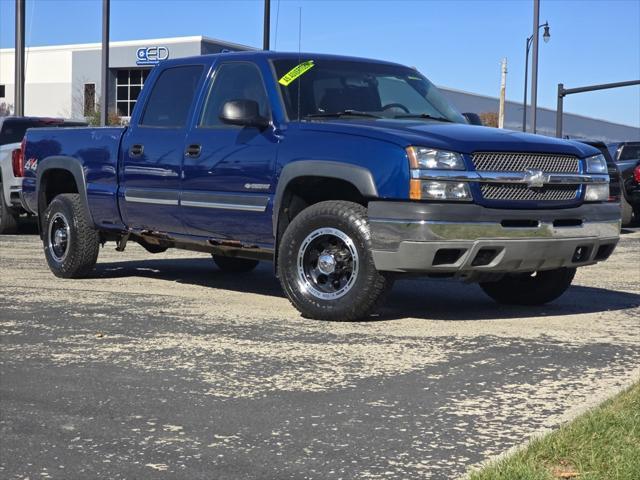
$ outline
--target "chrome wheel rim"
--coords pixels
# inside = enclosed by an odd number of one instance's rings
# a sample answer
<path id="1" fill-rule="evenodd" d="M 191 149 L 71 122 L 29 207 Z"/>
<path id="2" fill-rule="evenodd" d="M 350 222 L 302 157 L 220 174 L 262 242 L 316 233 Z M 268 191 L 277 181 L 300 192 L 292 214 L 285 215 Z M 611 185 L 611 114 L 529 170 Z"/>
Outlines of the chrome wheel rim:
<path id="1" fill-rule="evenodd" d="M 49 222 L 47 247 L 51 256 L 55 261 L 60 263 L 66 258 L 69 249 L 70 235 L 70 227 L 68 222 L 62 213 L 55 213 Z"/>
<path id="2" fill-rule="evenodd" d="M 297 263 L 298 279 L 301 289 L 319 299 L 326 300 L 334 300 L 347 294 L 352 288 L 357 278 L 359 267 L 359 256 L 353 240 L 343 232 L 334 228 L 319 228 L 310 233 L 303 241 L 298 252 Z"/>

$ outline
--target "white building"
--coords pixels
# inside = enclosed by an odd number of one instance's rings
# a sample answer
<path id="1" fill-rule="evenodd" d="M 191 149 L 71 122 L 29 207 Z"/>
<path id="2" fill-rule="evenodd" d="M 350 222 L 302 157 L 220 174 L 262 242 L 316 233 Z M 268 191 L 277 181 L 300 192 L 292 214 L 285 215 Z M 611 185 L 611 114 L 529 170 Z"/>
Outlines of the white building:
<path id="1" fill-rule="evenodd" d="M 90 115 L 99 101 L 101 86 L 101 43 L 32 47 L 25 49 L 25 115 L 65 117 L 78 119 Z M 165 59 L 231 51 L 253 49 L 249 47 L 199 36 L 115 42 L 110 43 L 110 98 L 109 112 L 114 111 L 121 117 L 128 118 L 150 69 L 160 61 Z M 11 49 L 0 49 L 0 103 L 14 104 L 15 50 Z"/>
<path id="2" fill-rule="evenodd" d="M 52 116 L 78 119 L 90 115 L 96 106 L 100 93 L 101 43 L 35 47 L 27 48 L 25 59 L 25 115 Z M 110 98 L 109 112 L 114 111 L 121 117 L 128 118 L 149 71 L 155 64 L 164 59 L 240 50 L 251 50 L 251 47 L 199 36 L 114 42 L 110 44 Z M 640 140 L 640 128 L 583 116 L 564 113 L 564 134 L 573 138 L 589 138 L 609 141 Z M 498 98 L 440 87 L 444 93 L 461 112 L 498 112 Z M 0 103 L 14 104 L 14 49 L 0 49 Z M 521 130 L 522 103 L 506 101 L 505 127 L 514 130 Z M 539 107 L 538 114 L 538 133 L 553 136 L 555 132 L 555 111 Z"/>

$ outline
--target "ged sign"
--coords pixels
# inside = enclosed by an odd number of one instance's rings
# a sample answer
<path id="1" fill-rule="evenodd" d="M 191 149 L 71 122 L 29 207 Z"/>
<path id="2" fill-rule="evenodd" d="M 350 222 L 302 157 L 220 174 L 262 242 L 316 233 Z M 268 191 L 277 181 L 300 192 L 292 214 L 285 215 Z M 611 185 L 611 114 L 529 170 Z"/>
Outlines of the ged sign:
<path id="1" fill-rule="evenodd" d="M 150 47 L 142 47 L 137 49 L 136 54 L 136 65 L 156 65 L 161 61 L 169 58 L 169 51 L 167 47 L 159 46 L 154 46 Z"/>

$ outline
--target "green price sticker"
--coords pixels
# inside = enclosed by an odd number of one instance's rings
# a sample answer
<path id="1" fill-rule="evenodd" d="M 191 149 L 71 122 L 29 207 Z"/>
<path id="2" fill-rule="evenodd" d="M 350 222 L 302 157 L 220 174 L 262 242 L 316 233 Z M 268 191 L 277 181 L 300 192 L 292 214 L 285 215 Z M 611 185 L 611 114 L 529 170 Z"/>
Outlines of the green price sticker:
<path id="1" fill-rule="evenodd" d="M 295 80 L 314 66 L 314 60 L 310 60 L 299 64 L 284 75 L 280 78 L 279 83 L 282 85 L 287 86 Z"/>

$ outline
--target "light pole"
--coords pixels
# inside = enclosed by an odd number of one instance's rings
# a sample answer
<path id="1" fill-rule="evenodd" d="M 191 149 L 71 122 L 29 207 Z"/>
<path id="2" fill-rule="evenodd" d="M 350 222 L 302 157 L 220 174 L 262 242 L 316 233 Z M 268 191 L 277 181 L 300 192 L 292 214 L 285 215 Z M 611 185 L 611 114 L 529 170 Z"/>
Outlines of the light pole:
<path id="1" fill-rule="evenodd" d="M 531 45 L 533 38 L 533 34 L 527 38 L 526 43 L 525 69 L 524 90 L 523 110 L 522 131 L 526 132 L 527 101 L 528 72 L 529 56 Z M 547 21 L 545 24 L 538 25 L 538 30 L 544 27 L 543 39 L 545 43 L 548 43 L 550 39 L 550 28 Z"/>
<path id="2" fill-rule="evenodd" d="M 101 66 L 101 88 L 100 111 L 100 126 L 107 126 L 109 122 L 108 112 L 109 106 L 109 66 L 110 10 L 110 0 L 103 0 L 102 5 L 102 43 Z"/>

